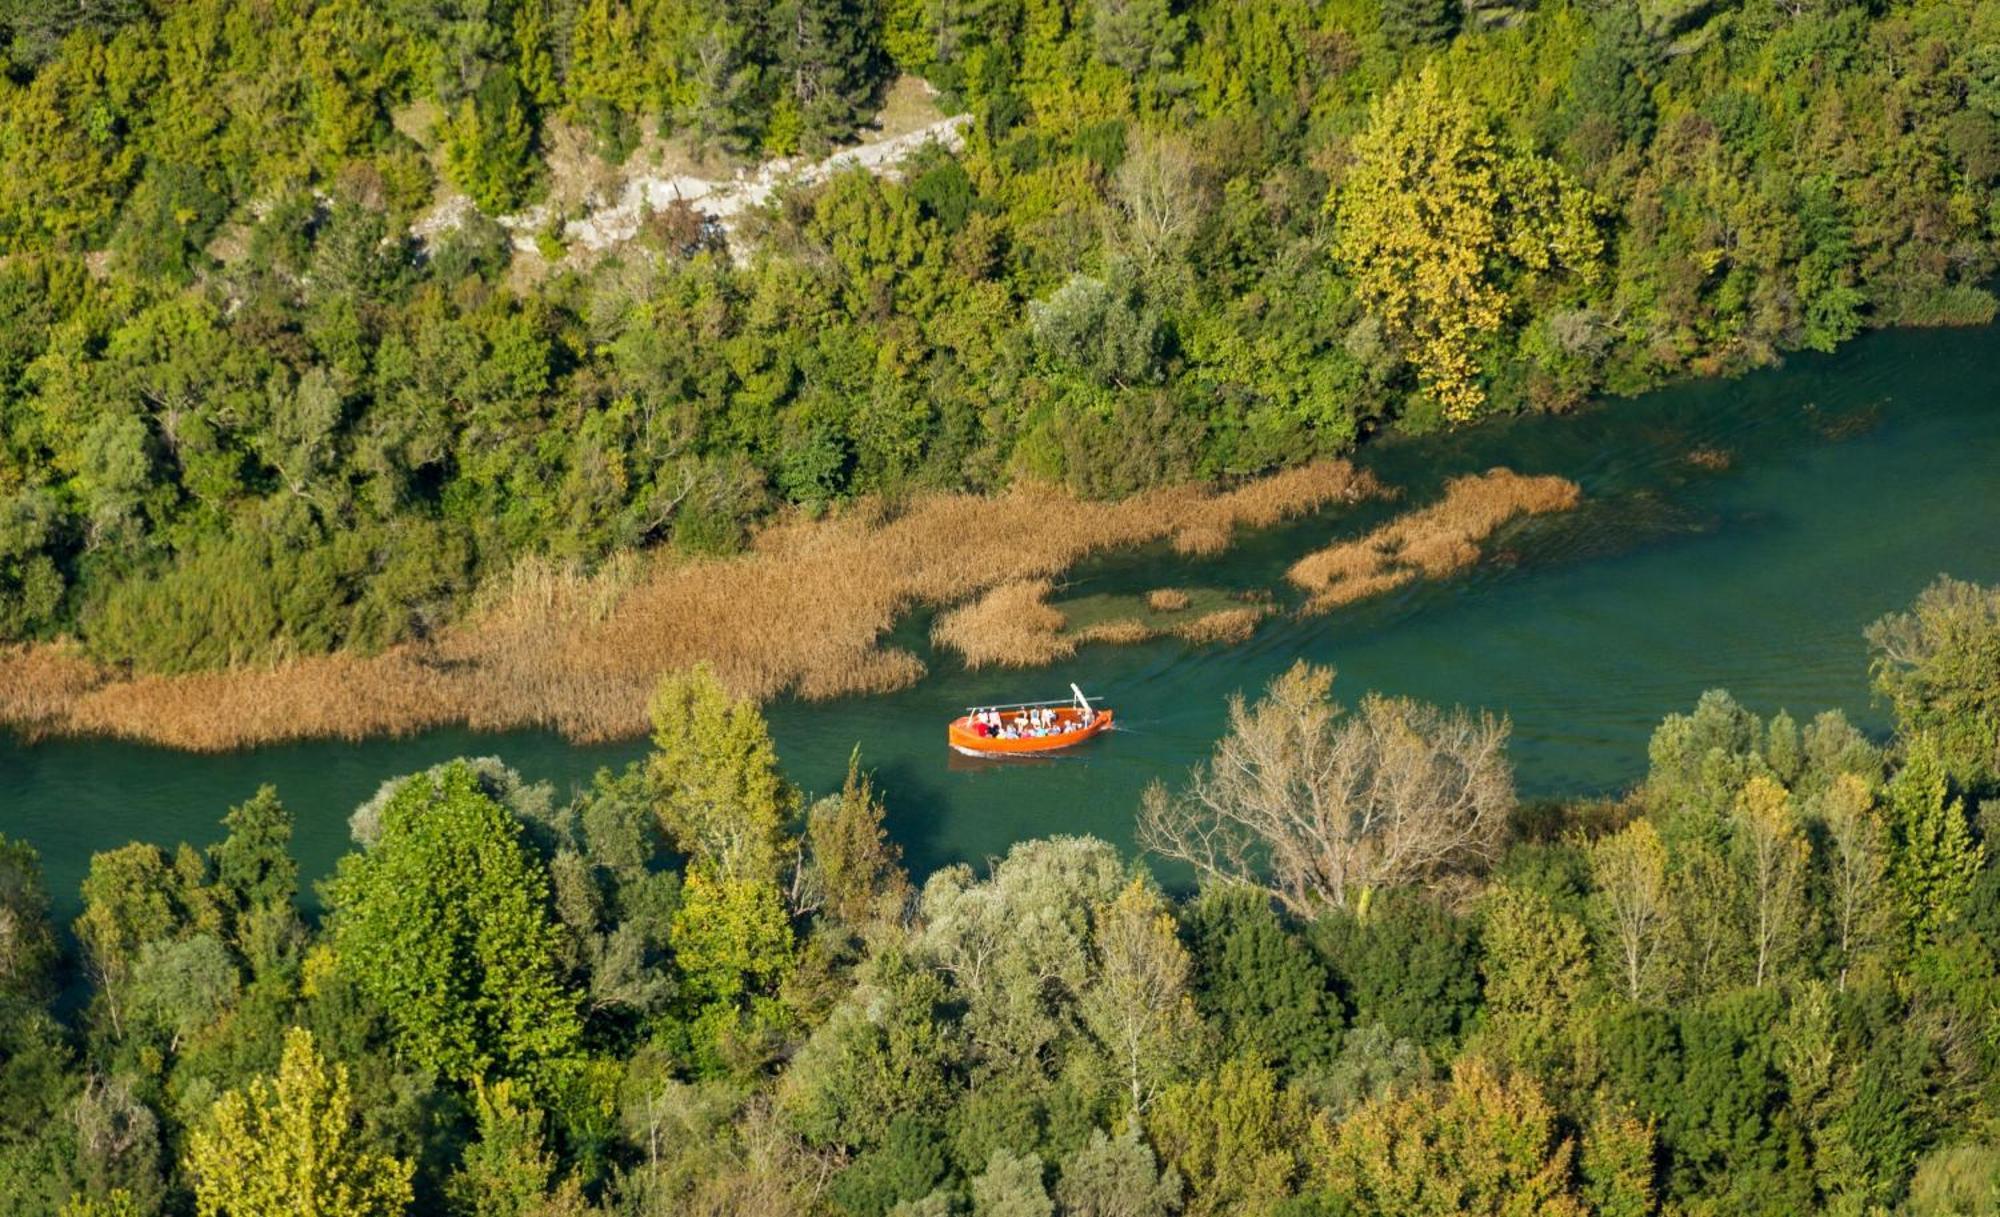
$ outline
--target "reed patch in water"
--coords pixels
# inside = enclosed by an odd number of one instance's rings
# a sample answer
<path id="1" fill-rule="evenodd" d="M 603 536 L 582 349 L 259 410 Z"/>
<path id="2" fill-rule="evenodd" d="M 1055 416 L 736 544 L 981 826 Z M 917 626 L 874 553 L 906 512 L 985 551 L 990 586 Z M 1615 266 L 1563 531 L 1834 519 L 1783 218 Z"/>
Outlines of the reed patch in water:
<path id="1" fill-rule="evenodd" d="M 1392 494 L 1368 471 L 1356 470 L 1346 462 L 1319 462 L 1252 481 L 1232 490 L 1212 496 L 1171 529 L 1173 549 L 1186 556 L 1208 556 L 1224 551 L 1233 541 L 1236 528 L 1264 528 L 1301 513 L 1300 502 L 1310 502 L 1313 509 L 1334 501 L 1353 502 Z M 1340 466 L 1337 472 L 1326 469 L 1328 465 Z"/>
<path id="2" fill-rule="evenodd" d="M 336 654 L 226 671 L 168 677 L 124 674 L 81 659 L 73 647 L 37 646 L 0 650 L 0 722 L 34 734 L 98 734 L 212 751 L 305 738 L 358 738 L 460 724 L 483 730 L 548 728 L 585 743 L 643 734 L 647 698 L 662 674 L 706 660 L 733 692 L 762 699 L 788 692 L 815 699 L 905 687 L 924 673 L 920 659 L 880 642 L 899 616 L 918 605 L 960 606 L 1004 585 L 1051 578 L 1090 553 L 1168 539 L 1184 552 L 1332 503 L 1383 493 L 1375 480 L 1344 462 L 1327 460 L 1219 494 L 1192 487 L 1165 488 L 1113 503 L 1081 501 L 1047 488 L 1022 488 L 997 496 L 930 494 L 900 504 L 862 503 L 829 520 L 784 522 L 764 529 L 746 553 L 714 559 L 634 554 L 591 574 L 551 564 L 530 564 L 480 597 L 474 612 L 429 640 L 372 655 Z"/>
<path id="3" fill-rule="evenodd" d="M 1556 476 L 1524 476 L 1500 467 L 1484 473 L 1450 480 L 1440 501 L 1396 518 L 1358 538 L 1319 550 L 1293 564 L 1286 577 L 1310 593 L 1303 610 L 1319 613 L 1383 593 L 1419 578 L 1442 578 L 1478 561 L 1479 543 L 1516 516 L 1570 510 L 1581 500 L 1577 484 Z"/>
<path id="4" fill-rule="evenodd" d="M 1175 634 L 1197 645 L 1224 643 L 1233 644 L 1248 640 L 1258 623 L 1272 611 L 1268 606 L 1259 605 L 1219 610 L 1198 617 L 1176 628 Z"/>
<path id="5" fill-rule="evenodd" d="M 1155 602 L 1157 591 L 1142 598 L 1096 597 L 1074 602 L 1084 620 L 1076 622 L 1064 608 L 1047 602 L 1054 586 L 1049 579 L 1037 579 L 1005 584 L 939 617 L 932 629 L 932 643 L 958 651 L 969 666 L 1037 667 L 1067 659 L 1082 645 L 1093 643 L 1132 644 L 1172 635 L 1197 644 L 1244 641 L 1273 609 L 1266 603 L 1228 605 L 1225 594 L 1207 590 L 1198 596 L 1176 589 L 1176 607 L 1162 610 Z M 1214 607 L 1194 617 L 1179 617 L 1198 599 Z"/>
<path id="6" fill-rule="evenodd" d="M 973 601 L 942 614 L 932 626 L 932 644 L 958 651 L 969 667 L 1002 666 L 1037 666 L 1070 656 L 1077 645 L 1075 638 L 1064 636 L 1065 616 L 1046 602 L 1053 585 L 1047 578 L 1010 582 L 991 589 Z"/>
<path id="7" fill-rule="evenodd" d="M 1191 598 L 1186 591 L 1176 588 L 1160 588 L 1149 591 L 1146 595 L 1146 605 L 1150 610 L 1160 613 L 1180 612 L 1188 608 L 1191 603 Z"/>

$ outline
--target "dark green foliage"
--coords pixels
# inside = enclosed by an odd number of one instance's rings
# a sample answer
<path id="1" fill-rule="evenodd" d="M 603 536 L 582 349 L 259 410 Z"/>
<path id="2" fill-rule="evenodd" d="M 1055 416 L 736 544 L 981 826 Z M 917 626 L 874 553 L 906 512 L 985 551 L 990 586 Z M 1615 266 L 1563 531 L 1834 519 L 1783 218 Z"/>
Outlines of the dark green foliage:
<path id="1" fill-rule="evenodd" d="M 4 1022 L 49 997 L 57 951 L 49 916 L 49 901 L 42 880 L 38 854 L 29 844 L 0 836 L 0 922 L 6 929 L 0 936 L 0 1022 Z"/>
<path id="2" fill-rule="evenodd" d="M 1327 968 L 1306 944 L 1288 930 L 1262 894 L 1245 889 L 1218 888 L 1203 894 L 1183 915 L 1202 1012 L 1217 1029 L 1226 1055 L 1255 1060 L 1287 1078 L 1329 1063 L 1338 1050 L 1345 1017 L 1340 999 L 1333 991 Z"/>
<path id="3" fill-rule="evenodd" d="M 1961 801 L 1950 796 L 1941 760 L 1927 739 L 1919 742 L 1889 788 L 1889 843 L 1888 878 L 1899 900 L 1902 919 L 1912 943 L 1920 947 L 1935 941 L 1958 918 L 1983 860 L 1984 847 L 1974 843 Z"/>
<path id="4" fill-rule="evenodd" d="M 1650 139 L 1656 111 L 1647 85 L 1657 48 L 1642 32 L 1637 6 L 1615 4 L 1601 7 L 1593 24 L 1593 38 L 1576 61 L 1568 82 L 1568 99 L 1564 114 L 1571 125 L 1570 142 L 1579 154 L 1577 160 L 1590 169 L 1602 169 L 1591 161 L 1620 147 Z"/>
<path id="5" fill-rule="evenodd" d="M 289 853 L 293 820 L 278 798 L 274 786 L 262 786 L 249 801 L 229 810 L 222 822 L 229 835 L 209 851 L 217 881 L 239 913 L 273 905 L 290 905 L 297 893 L 297 865 Z"/>
<path id="6" fill-rule="evenodd" d="M 1311 925 L 1309 939 L 1332 973 L 1335 987 L 1357 1026 L 1379 1022 L 1395 1037 L 1410 1039 L 1424 1045 L 1447 1045 L 1463 1032 L 1479 1003 L 1477 952 L 1472 925 L 1427 901 L 1393 894 L 1377 902 L 1366 917 L 1332 912 Z"/>
<path id="7" fill-rule="evenodd" d="M 1161 72 L 1173 66 L 1186 31 L 1187 17 L 1175 13 L 1171 0 L 1094 0 L 1090 7 L 1090 23 L 1096 55 L 1104 62 L 1136 77 L 1149 72 Z"/>
<path id="8" fill-rule="evenodd" d="M 1659 1116 L 1658 1132 L 1673 1196 L 1723 1195 L 1737 1211 L 1772 1213 L 1796 1212 L 1810 1206 L 1801 1172 L 1799 1135 L 1784 1111 L 1775 1042 L 1769 1036 L 1780 1001 L 1771 993 L 1745 993 L 1677 1014 L 1630 1008 L 1613 1013 L 1599 1025 L 1610 1092 L 1617 1100 Z"/>
<path id="9" fill-rule="evenodd" d="M 1380 0 L 1380 28 L 1383 38 L 1391 48 L 1399 51 L 1433 46 L 1448 41 L 1459 26 L 1461 8 L 1457 0 Z"/>
<path id="10" fill-rule="evenodd" d="M 770 8 L 768 18 L 775 78 L 784 82 L 787 94 L 774 110 L 774 126 L 780 113 L 792 116 L 805 143 L 816 149 L 854 129 L 882 79 L 882 54 L 869 38 L 868 7 L 851 0 L 782 0 Z M 796 140 L 791 147 L 774 148 L 781 153 L 799 150 Z"/>
<path id="11" fill-rule="evenodd" d="M 939 1128 L 921 1117 L 905 1115 L 892 1120 L 881 1145 L 860 1156 L 836 1181 L 832 1197 L 842 1210 L 858 1217 L 881 1217 L 899 1202 L 918 1200 L 930 1194 L 947 1176 L 948 1159 L 945 1138 Z"/>

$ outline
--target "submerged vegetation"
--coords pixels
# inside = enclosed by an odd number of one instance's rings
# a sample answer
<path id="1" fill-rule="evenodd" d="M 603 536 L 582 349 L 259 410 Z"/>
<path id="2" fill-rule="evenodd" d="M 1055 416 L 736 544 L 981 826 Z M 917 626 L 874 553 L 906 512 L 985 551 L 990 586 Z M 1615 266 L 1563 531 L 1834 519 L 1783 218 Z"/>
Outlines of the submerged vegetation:
<path id="1" fill-rule="evenodd" d="M 0 1214 L 273 1216 L 313 1210 L 361 1217 L 731 1213 L 836 1217 L 1519 1214 L 1880 1213 L 1932 1217 L 1988 1212 L 2000 1163 L 2000 1048 L 1990 1030 L 2000 990 L 2000 591 L 1945 581 L 1871 631 L 1876 685 L 1897 707 L 1896 736 L 1871 741 L 1838 714 L 1762 719 L 1717 690 L 1657 727 L 1645 779 L 1617 801 L 1517 803 L 1502 720 L 1369 695 L 1341 709 L 1330 672 L 1301 665 L 1236 705 L 1212 761 L 1146 796 L 1141 841 L 1198 868 L 1199 887 L 1175 893 L 1106 842 L 1072 836 L 1022 842 L 988 864 L 908 877 L 858 759 L 840 790 L 814 799 L 783 781 L 760 711 L 701 669 L 664 680 L 651 702 L 653 752 L 565 800 L 487 757 L 393 779 L 352 818 L 355 846 L 321 890 L 323 918 L 301 919 L 288 813 L 269 787 L 229 811 L 212 846 L 132 844 L 94 857 L 66 958 L 28 846 L 0 843 Z"/>
<path id="2" fill-rule="evenodd" d="M 2000 107 L 1992 0 L 1679 0 L 1659 4 L 1402 0 L 790 0 L 763 6 L 693 0 L 519 0 L 501 5 L 317 0 L 11 0 L 0 17 L 0 644 L 70 638 L 93 663 L 155 677 L 252 665 L 278 673 L 237 700 L 241 739 L 275 738 L 309 700 L 335 731 L 379 729 L 480 699 L 412 684 L 423 671 L 452 686 L 459 624 L 537 568 L 598 586 L 638 552 L 730 552 L 770 518 L 837 514 L 864 499 L 1052 484 L 1098 499 L 1191 480 L 1223 485 L 1341 453 L 1372 431 L 1571 405 L 1686 375 L 1729 373 L 1881 325 L 1990 319 Z M 928 149 L 883 177 L 857 171 L 786 193 L 721 236 L 690 207 L 667 208 L 601 259 L 567 259 L 560 225 L 581 181 L 683 163 L 819 153 L 857 135 L 893 81 L 919 76 L 965 124 L 962 150 Z M 606 708 L 551 709 L 596 681 L 579 668 L 506 700 L 505 721 L 633 722 L 643 690 L 613 672 Z M 43 721 L 145 735 L 143 705 L 173 715 L 168 686 L 139 685 L 131 711 L 59 697 Z M 556 210 L 528 253 L 492 219 L 545 197 Z M 874 666 L 817 687 L 871 687 L 908 674 L 841 636 L 848 662 Z M 317 658 L 439 643 L 436 656 L 347 669 Z M 731 683 L 814 685 L 791 659 Z M 36 660 L 42 678 L 102 685 L 88 669 Z"/>

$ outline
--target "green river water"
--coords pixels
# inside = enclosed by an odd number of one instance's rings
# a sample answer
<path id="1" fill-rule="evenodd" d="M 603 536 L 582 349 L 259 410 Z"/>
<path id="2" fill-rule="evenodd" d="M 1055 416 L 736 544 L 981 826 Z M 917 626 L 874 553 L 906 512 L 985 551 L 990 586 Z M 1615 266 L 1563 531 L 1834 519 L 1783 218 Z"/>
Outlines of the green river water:
<path id="1" fill-rule="evenodd" d="M 1587 497 L 1579 511 L 1513 527 L 1489 545 L 1497 557 L 1474 571 L 1321 617 L 1274 616 L 1244 645 L 1193 648 L 1179 641 L 1088 648 L 1055 671 L 972 672 L 925 647 L 927 614 L 901 625 L 894 640 L 925 655 L 931 675 L 897 695 L 767 707 L 785 770 L 810 792 L 836 788 L 856 745 L 886 795 L 891 827 L 914 871 L 996 855 L 1023 837 L 1083 831 L 1129 846 L 1140 792 L 1155 777 L 1175 782 L 1223 730 L 1227 693 L 1255 689 L 1299 656 L 1336 666 L 1346 699 L 1370 689 L 1509 714 L 1518 783 L 1525 795 L 1615 791 L 1644 774 L 1646 738 L 1660 719 L 1720 685 L 1758 711 L 1843 709 L 1873 731 L 1887 725 L 1869 696 L 1862 628 L 1943 572 L 1987 582 L 2000 577 L 2000 328 L 1870 334 L 1831 356 L 1797 356 L 1785 367 L 1733 381 L 1695 383 L 1559 418 L 1524 418 L 1450 436 L 1374 443 L 1360 460 L 1421 505 L 1445 476 L 1499 465 L 1576 479 Z M 359 744 L 313 743 L 207 757 L 108 741 L 0 742 L 0 831 L 39 847 L 59 917 L 71 916 L 90 853 L 132 840 L 210 842 L 225 808 L 272 782 L 298 818 L 295 848 L 308 878 L 323 876 L 347 845 L 346 815 L 386 779 L 456 755 L 497 755 L 530 777 L 567 789 L 643 753 L 644 742 L 581 749 L 542 732 L 481 735 L 456 730 Z M 1189 562 L 1162 548 L 1111 555 L 1073 571 L 1063 597 L 1132 593 L 1163 585 L 1279 591 L 1285 565 L 1309 549 L 1372 524 L 1392 507 L 1344 508 L 1254 535 L 1220 558 Z M 1116 707 L 1121 730 L 1057 760 L 977 763 L 947 753 L 943 723 L 966 704 L 1060 695 L 1072 678 Z M 1700 448 L 1728 454 L 1727 468 L 1706 468 L 1687 457 Z"/>

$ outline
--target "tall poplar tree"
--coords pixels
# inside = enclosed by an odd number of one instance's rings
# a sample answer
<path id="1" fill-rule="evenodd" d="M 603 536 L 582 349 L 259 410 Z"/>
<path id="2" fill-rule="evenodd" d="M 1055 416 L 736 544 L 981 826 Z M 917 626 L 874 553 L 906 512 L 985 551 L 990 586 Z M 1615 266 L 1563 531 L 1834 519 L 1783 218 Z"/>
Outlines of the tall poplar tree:
<path id="1" fill-rule="evenodd" d="M 1956 920 L 1984 858 L 1984 847 L 1973 841 L 1961 801 L 1950 796 L 1944 764 L 1934 743 L 1919 738 L 1888 790 L 1890 832 L 1889 878 L 1899 902 L 1909 941 L 1918 948 L 1935 940 L 1942 929 Z"/>

